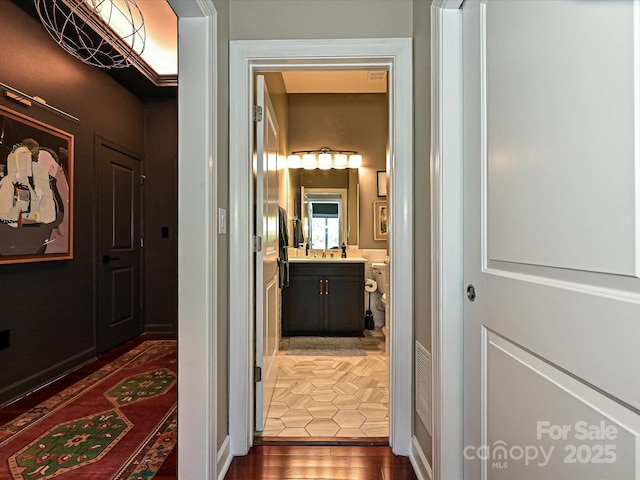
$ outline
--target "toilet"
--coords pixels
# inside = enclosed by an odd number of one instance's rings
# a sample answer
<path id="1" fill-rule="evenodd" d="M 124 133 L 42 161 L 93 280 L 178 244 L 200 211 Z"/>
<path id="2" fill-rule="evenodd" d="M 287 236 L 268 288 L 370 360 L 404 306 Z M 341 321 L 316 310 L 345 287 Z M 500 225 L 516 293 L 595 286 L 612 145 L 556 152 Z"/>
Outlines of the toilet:
<path id="1" fill-rule="evenodd" d="M 383 329 L 389 325 L 389 311 L 388 306 L 389 290 L 389 266 L 387 261 L 383 263 L 373 262 L 372 267 L 374 278 L 377 282 L 378 290 L 381 295 L 382 304 L 384 307 L 384 320 Z M 385 336 L 386 338 L 386 331 Z"/>
<path id="2" fill-rule="evenodd" d="M 384 322 L 382 326 L 382 332 L 385 338 L 385 352 L 389 352 L 390 319 L 389 298 L 389 257 L 386 257 L 384 263 L 380 262 L 381 263 L 376 262 L 372 263 L 372 267 L 374 278 L 377 282 L 378 290 L 381 295 L 381 302 L 384 308 Z"/>

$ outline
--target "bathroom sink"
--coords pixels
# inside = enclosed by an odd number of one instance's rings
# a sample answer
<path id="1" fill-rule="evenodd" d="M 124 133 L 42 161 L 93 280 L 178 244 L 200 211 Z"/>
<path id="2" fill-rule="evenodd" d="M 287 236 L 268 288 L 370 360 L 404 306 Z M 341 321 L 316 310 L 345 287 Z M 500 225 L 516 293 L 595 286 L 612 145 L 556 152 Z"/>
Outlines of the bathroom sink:
<path id="1" fill-rule="evenodd" d="M 362 263 L 366 262 L 366 259 L 361 257 L 352 257 L 342 258 L 339 256 L 335 256 L 332 258 L 328 255 L 326 258 L 309 256 L 308 257 L 302 256 L 297 257 L 293 256 L 288 259 L 290 263 L 311 263 L 315 262 L 330 263 Z"/>

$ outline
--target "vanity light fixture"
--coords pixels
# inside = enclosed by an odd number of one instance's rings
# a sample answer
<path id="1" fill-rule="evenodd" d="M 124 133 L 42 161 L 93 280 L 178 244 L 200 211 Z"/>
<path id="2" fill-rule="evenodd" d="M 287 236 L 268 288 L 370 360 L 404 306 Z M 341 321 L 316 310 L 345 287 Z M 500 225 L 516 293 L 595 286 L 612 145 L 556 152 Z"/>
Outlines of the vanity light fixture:
<path id="1" fill-rule="evenodd" d="M 288 168 L 292 168 L 295 169 L 302 168 L 302 161 L 300 155 L 289 155 L 288 157 L 287 164 Z"/>
<path id="2" fill-rule="evenodd" d="M 325 170 L 333 168 L 337 169 L 352 168 L 358 168 L 362 166 L 362 156 L 357 151 L 343 150 L 333 150 L 327 147 L 323 147 L 317 150 L 309 150 L 293 151 L 288 157 L 287 164 L 289 168 L 303 168 L 309 170 L 318 169 Z"/>
<path id="3" fill-rule="evenodd" d="M 362 156 L 356 153 L 354 154 L 349 155 L 348 163 L 348 167 L 351 168 L 358 168 L 362 166 Z"/>
<path id="4" fill-rule="evenodd" d="M 39 16 L 48 33 L 66 51 L 86 64 L 106 69 L 127 67 L 131 65 L 131 58 L 140 55 L 144 49 L 146 41 L 146 31 L 142 14 L 135 0 L 33 0 Z"/>
<path id="5" fill-rule="evenodd" d="M 309 170 L 314 169 L 317 167 L 316 158 L 315 154 L 310 153 L 306 153 L 302 155 L 302 167 L 305 169 Z"/>
<path id="6" fill-rule="evenodd" d="M 326 170 L 331 169 L 331 168 L 333 164 L 333 158 L 332 154 L 328 153 L 320 153 L 317 158 L 318 160 L 317 159 L 318 168 L 322 170 Z"/>
<path id="7" fill-rule="evenodd" d="M 343 153 L 336 153 L 333 158 L 334 168 L 339 169 L 343 169 L 347 167 L 348 165 L 348 158 L 347 154 Z"/>

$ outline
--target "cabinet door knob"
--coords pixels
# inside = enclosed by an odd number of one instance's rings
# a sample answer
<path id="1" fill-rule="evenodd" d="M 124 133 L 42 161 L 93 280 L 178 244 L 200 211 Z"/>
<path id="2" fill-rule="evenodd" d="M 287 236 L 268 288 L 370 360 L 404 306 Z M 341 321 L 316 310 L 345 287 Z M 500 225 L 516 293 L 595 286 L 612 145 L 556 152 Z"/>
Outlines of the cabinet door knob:
<path id="1" fill-rule="evenodd" d="M 329 293 L 329 281 L 327 278 L 325 281 L 325 294 L 328 295 Z"/>
<path id="2" fill-rule="evenodd" d="M 323 281 L 324 280 L 320 279 L 319 284 L 319 294 L 322 295 L 324 294 L 323 289 Z"/>

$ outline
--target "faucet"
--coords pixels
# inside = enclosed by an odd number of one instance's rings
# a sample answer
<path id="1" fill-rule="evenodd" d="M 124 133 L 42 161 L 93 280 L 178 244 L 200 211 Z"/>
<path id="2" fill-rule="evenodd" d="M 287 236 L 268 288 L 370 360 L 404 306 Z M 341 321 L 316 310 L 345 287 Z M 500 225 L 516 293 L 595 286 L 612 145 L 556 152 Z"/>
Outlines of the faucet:
<path id="1" fill-rule="evenodd" d="M 318 252 L 316 249 L 314 252 L 314 258 L 318 258 Z"/>
<path id="2" fill-rule="evenodd" d="M 323 250 L 322 254 L 322 258 L 326 258 L 326 250 Z"/>

